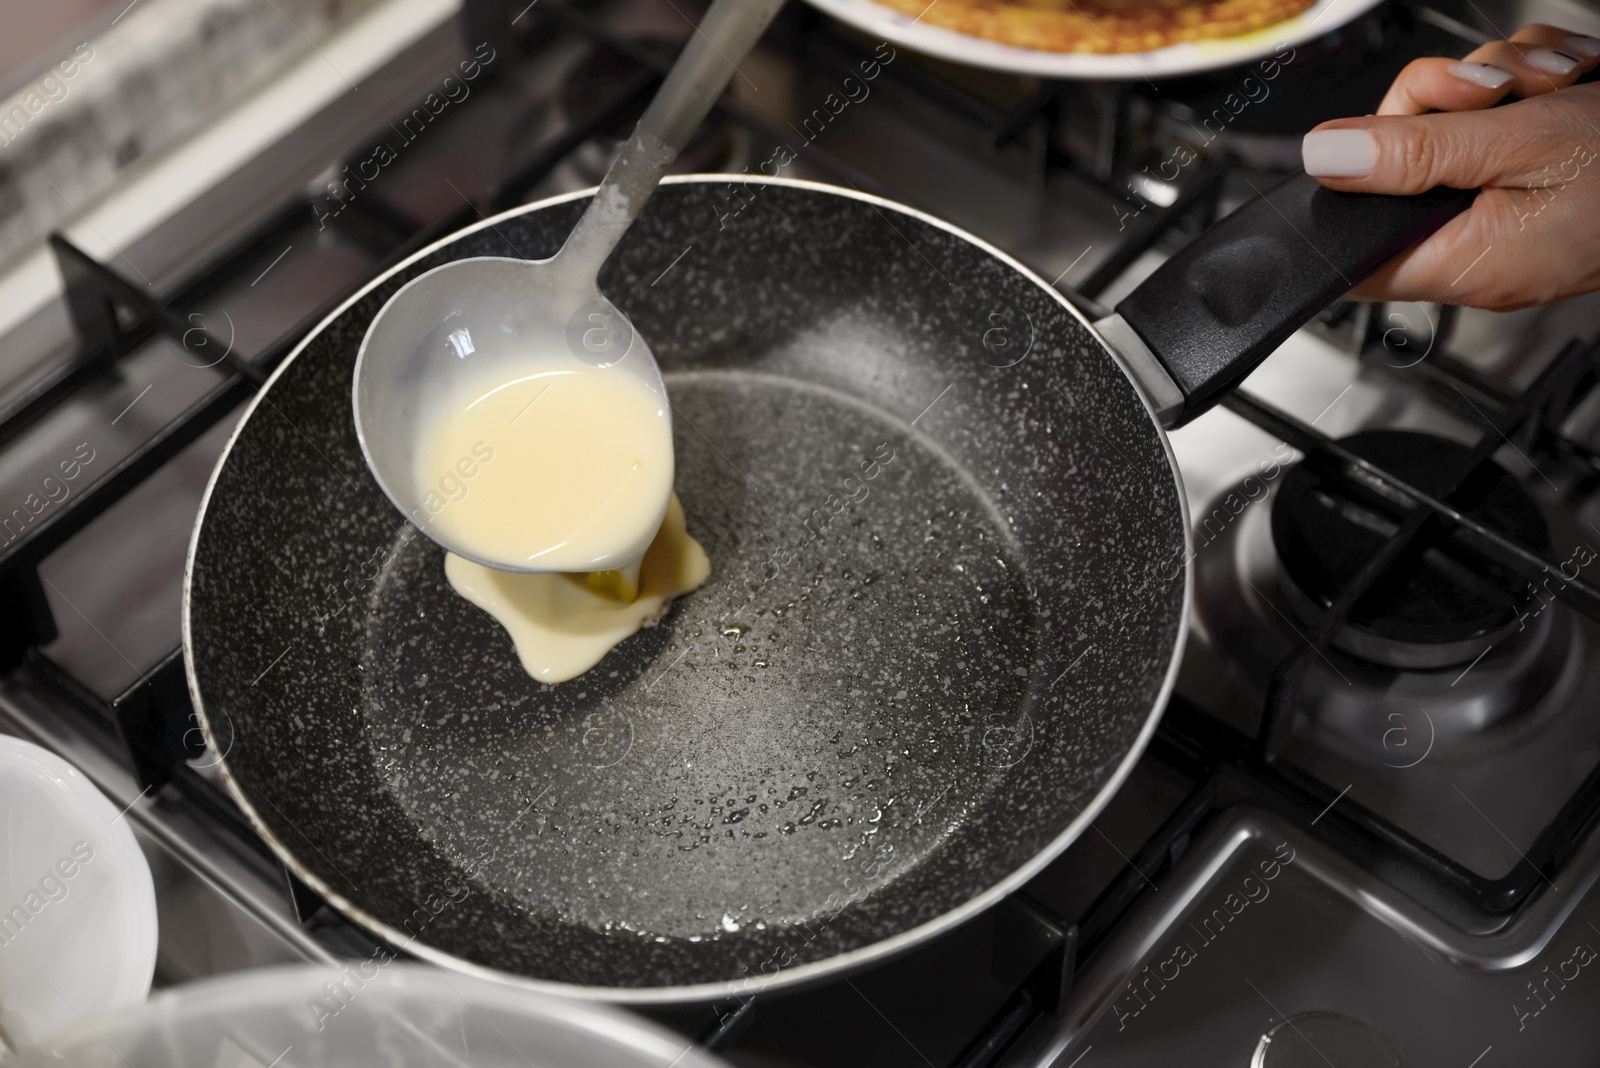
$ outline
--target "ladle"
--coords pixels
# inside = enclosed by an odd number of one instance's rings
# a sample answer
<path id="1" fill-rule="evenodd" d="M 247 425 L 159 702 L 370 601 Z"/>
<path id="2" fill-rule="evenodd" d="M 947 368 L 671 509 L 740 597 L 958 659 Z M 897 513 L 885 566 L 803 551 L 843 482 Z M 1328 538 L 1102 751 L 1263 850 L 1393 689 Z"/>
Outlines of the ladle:
<path id="1" fill-rule="evenodd" d="M 444 264 L 413 279 L 390 298 L 367 328 L 354 369 L 353 410 L 360 450 L 379 485 L 400 511 L 446 550 L 499 570 L 530 572 L 551 570 L 527 559 L 490 559 L 450 540 L 431 520 L 437 510 L 428 508 L 429 487 L 417 477 L 417 454 L 441 404 L 458 395 L 463 384 L 582 364 L 633 376 L 665 400 L 667 392 L 649 345 L 597 288 L 597 274 L 748 52 L 779 9 L 783 0 L 714 0 L 561 249 L 551 258 L 475 257 Z M 610 554 L 597 583 L 627 597 L 637 580 L 638 562 L 658 530 L 668 507 L 670 489 L 635 544 Z"/>

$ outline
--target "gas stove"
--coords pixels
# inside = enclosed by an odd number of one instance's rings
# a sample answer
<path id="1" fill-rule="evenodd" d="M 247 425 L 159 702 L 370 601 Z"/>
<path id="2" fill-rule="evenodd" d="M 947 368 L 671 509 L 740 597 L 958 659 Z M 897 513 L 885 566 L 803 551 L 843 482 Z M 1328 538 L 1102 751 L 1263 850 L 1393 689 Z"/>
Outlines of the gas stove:
<path id="1" fill-rule="evenodd" d="M 650 1012 L 740 1066 L 1338 1065 L 1595 1063 L 1600 933 L 1600 582 L 1600 301 L 1583 299 L 1506 316 L 1421 306 L 1338 306 L 1284 344 L 1224 406 L 1172 435 L 1194 527 L 1195 606 L 1179 683 L 1151 747 L 1091 830 L 1020 892 L 966 925 L 885 964 L 793 992 Z M 188 155 L 184 207 L 146 225 L 127 222 L 150 184 L 179 180 L 155 168 L 48 245 L 65 287 L 43 292 L 37 260 L 0 279 L 8 357 L 0 394 L 0 728 L 62 753 L 126 810 L 157 877 L 161 985 L 292 960 L 362 960 L 377 947 L 277 864 L 222 791 L 188 703 L 177 628 L 184 550 L 206 478 L 247 397 L 314 322 L 386 263 L 499 209 L 595 183 L 689 28 L 672 3 L 389 2 L 324 46 L 285 80 L 357 76 L 360 90 L 319 95 L 275 86 L 234 116 L 228 158 Z M 1296 161 L 1297 133 L 1325 117 L 1366 110 L 1409 56 L 1460 54 L 1515 12 L 1387 4 L 1286 58 L 1270 92 L 1212 122 L 1243 71 L 1164 84 L 1068 85 L 962 70 L 853 35 L 799 5 L 787 10 L 681 160 L 681 170 L 771 171 L 837 183 L 904 201 L 974 231 L 1025 261 L 1093 318 L 1195 232 Z M 865 63 L 878 73 L 845 98 L 839 87 Z M 259 121 L 268 98 L 295 121 Z M 384 56 L 362 48 L 387 24 Z"/>

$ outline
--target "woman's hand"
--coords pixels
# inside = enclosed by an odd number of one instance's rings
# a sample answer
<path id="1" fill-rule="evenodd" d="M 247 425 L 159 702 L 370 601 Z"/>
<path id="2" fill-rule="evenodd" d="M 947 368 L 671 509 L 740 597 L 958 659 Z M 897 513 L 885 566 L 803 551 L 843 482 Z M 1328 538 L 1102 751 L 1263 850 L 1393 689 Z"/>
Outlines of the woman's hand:
<path id="1" fill-rule="evenodd" d="M 1537 24 L 1520 30 L 1511 40 L 1488 43 L 1462 61 L 1419 59 L 1406 66 L 1387 94 L 1377 116 L 1336 120 L 1320 125 L 1303 140 L 1305 169 L 1331 189 L 1411 195 L 1439 185 L 1484 189 L 1470 209 L 1357 287 L 1351 295 L 1371 299 L 1432 301 L 1508 310 L 1600 289 L 1600 85 L 1571 84 L 1600 63 L 1600 40 Z M 1490 110 L 1509 94 L 1524 99 Z"/>

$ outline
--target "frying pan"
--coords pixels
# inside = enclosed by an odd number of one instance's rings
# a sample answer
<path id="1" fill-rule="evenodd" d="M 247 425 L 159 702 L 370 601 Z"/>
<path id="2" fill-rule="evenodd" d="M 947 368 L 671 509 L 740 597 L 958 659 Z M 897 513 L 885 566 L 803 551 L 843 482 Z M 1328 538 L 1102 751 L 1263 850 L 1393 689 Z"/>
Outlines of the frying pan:
<path id="1" fill-rule="evenodd" d="M 617 1002 L 708 999 L 817 977 L 888 955 L 970 917 L 1025 882 L 1080 833 L 1130 771 L 1174 682 L 1190 590 L 1186 507 L 1163 429 L 1203 411 L 1301 322 L 1471 200 L 1458 190 L 1409 199 L 1330 194 L 1302 176 L 1227 217 L 1093 327 L 1045 282 L 993 247 L 927 215 L 859 193 L 793 180 L 699 176 L 668 180 L 607 265 L 601 285 L 651 342 L 672 391 L 681 502 L 715 567 L 711 581 L 577 680 L 549 687 L 527 677 L 500 627 L 446 586 L 441 550 L 403 521 L 367 474 L 352 427 L 349 384 L 359 343 L 374 313 L 406 281 L 448 259 L 477 255 L 549 256 L 583 209 L 586 194 L 555 198 L 490 219 L 395 265 L 330 315 L 277 370 L 236 429 L 208 487 L 187 562 L 183 624 L 190 691 L 233 797 L 288 867 L 333 906 L 389 943 L 446 966 Z"/>

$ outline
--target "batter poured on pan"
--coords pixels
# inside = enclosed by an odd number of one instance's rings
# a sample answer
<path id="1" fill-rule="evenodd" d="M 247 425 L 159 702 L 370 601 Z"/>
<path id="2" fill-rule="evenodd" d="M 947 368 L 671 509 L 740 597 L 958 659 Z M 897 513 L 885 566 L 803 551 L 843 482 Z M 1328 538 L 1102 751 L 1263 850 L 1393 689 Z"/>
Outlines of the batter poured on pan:
<path id="1" fill-rule="evenodd" d="M 1308 9 L 1314 0 L 1070 0 L 943 0 L 931 5 L 925 0 L 878 0 L 891 7 L 921 17 L 922 21 L 962 33 L 1020 47 L 1051 52 L 1122 53 L 1154 50 L 1183 42 L 1234 37 L 1281 22 Z"/>
<path id="2" fill-rule="evenodd" d="M 525 670 L 538 681 L 552 683 L 571 680 L 592 668 L 621 641 L 662 618 L 675 598 L 699 588 L 709 577 L 712 565 L 700 544 L 687 532 L 683 510 L 675 493 L 662 527 L 642 559 L 633 596 L 621 597 L 615 588 L 606 588 L 602 573 L 576 574 L 550 573 L 537 574 L 497 571 L 453 554 L 446 556 L 446 575 L 454 590 L 493 616 L 510 635 Z"/>

